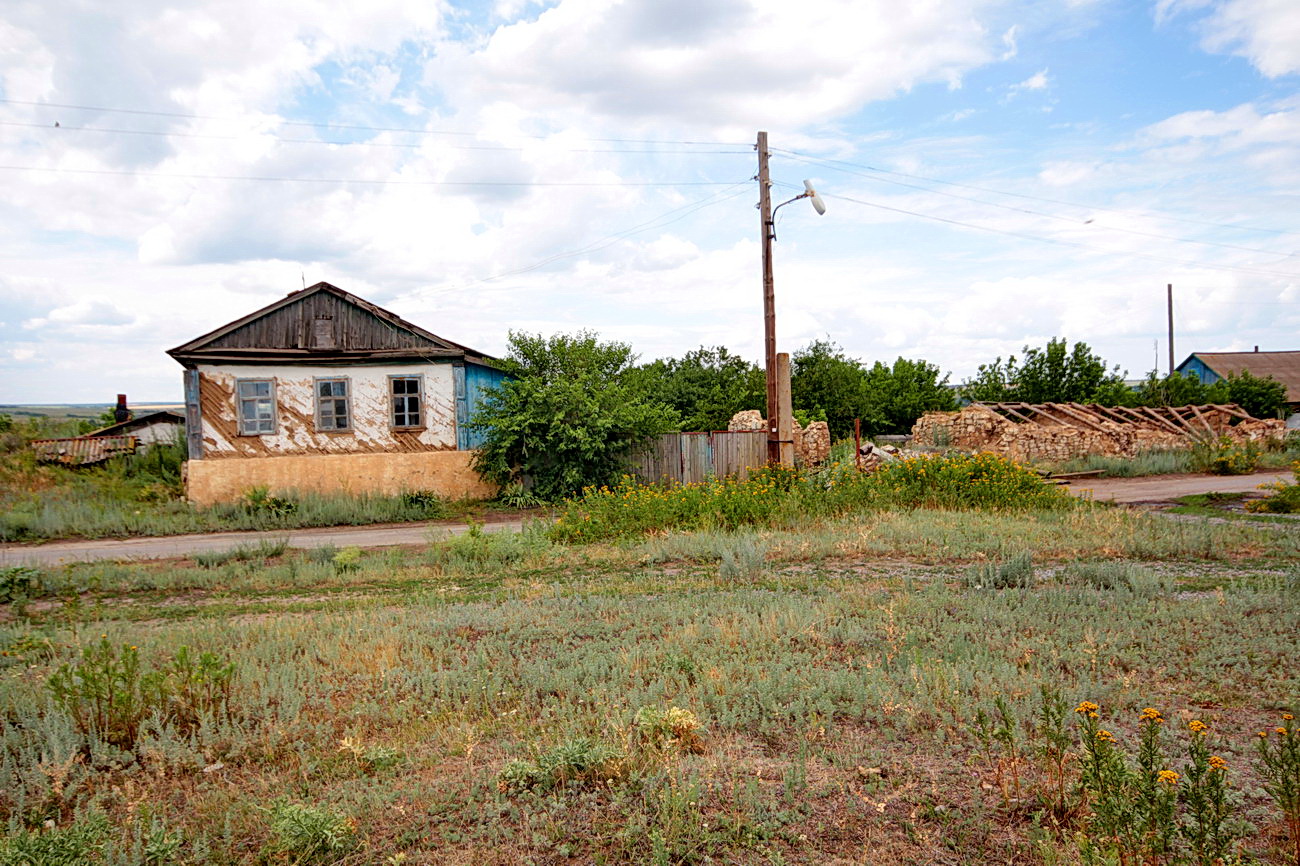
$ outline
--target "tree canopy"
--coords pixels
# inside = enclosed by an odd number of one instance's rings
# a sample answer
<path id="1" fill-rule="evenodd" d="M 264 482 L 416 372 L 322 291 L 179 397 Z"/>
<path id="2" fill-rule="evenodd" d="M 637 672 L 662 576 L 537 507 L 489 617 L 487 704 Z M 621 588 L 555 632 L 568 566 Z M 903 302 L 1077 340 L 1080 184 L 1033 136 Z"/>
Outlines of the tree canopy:
<path id="1" fill-rule="evenodd" d="M 1004 362 L 1000 356 L 991 364 L 980 365 L 976 376 L 962 385 L 962 395 L 971 401 L 992 402 L 1014 401 L 1032 403 L 1061 402 L 1099 402 L 1098 397 L 1122 399 L 1121 390 L 1126 388 L 1118 365 L 1109 370 L 1104 360 L 1085 343 L 1077 342 L 1069 349 L 1066 339 L 1051 339 L 1043 348 L 1024 346 L 1024 361 L 1019 363 L 1014 355 Z"/>
<path id="2" fill-rule="evenodd" d="M 660 359 L 640 367 L 636 375 L 643 380 L 646 393 L 651 400 L 671 407 L 678 413 L 681 429 L 685 431 L 725 430 L 732 416 L 741 410 L 754 409 L 765 412 L 766 397 L 765 374 L 763 369 L 720 346 L 708 348 L 702 346 L 679 358 Z"/>
<path id="3" fill-rule="evenodd" d="M 627 343 L 600 341 L 594 333 L 583 331 L 573 335 L 558 334 L 550 337 L 511 331 L 507 356 L 499 364 L 508 376 L 471 420 L 487 437 L 476 457 L 476 467 L 483 476 L 499 483 L 531 478 L 534 494 L 549 501 L 579 492 L 584 486 L 608 483 L 626 468 L 626 457 L 636 446 L 677 426 L 676 411 L 649 398 L 642 378 L 633 374 L 635 357 Z"/>

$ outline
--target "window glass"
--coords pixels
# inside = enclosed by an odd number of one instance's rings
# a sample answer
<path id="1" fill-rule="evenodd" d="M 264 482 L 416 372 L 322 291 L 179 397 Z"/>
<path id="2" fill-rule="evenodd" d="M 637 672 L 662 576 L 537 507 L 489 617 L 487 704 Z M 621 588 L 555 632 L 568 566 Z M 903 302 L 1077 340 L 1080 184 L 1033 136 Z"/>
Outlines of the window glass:
<path id="1" fill-rule="evenodd" d="M 390 378 L 392 416 L 392 427 L 422 427 L 421 408 L 421 376 Z"/>
<path id="2" fill-rule="evenodd" d="M 348 379 L 318 379 L 316 383 L 317 430 L 333 431 L 350 429 L 349 384 Z"/>
<path id="3" fill-rule="evenodd" d="M 275 408 L 272 380 L 238 380 L 236 387 L 240 435 L 260 435 L 275 433 Z"/>

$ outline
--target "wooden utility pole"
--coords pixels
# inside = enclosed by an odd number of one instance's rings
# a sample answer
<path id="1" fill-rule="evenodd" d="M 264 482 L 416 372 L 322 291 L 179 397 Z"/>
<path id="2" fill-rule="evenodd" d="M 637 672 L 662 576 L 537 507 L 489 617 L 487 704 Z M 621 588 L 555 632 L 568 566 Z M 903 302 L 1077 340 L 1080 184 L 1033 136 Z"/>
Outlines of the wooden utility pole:
<path id="1" fill-rule="evenodd" d="M 772 245 L 774 237 L 769 166 L 768 136 L 764 130 L 757 134 L 758 176 L 760 200 L 764 310 L 766 390 L 768 438 L 768 463 L 776 464 L 782 462 L 781 445 L 779 428 L 780 414 L 778 383 L 775 320 L 774 282 L 772 258 Z"/>
<path id="2" fill-rule="evenodd" d="M 1175 365 L 1174 330 L 1172 284 L 1167 284 L 1167 301 L 1168 335 L 1169 375 L 1174 375 Z"/>

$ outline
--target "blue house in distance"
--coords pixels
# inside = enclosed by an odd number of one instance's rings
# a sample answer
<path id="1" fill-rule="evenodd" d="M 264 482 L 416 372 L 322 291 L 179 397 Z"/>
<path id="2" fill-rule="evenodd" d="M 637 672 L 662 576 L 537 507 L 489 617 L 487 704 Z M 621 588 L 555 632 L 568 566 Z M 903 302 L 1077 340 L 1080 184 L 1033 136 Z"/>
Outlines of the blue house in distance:
<path id="1" fill-rule="evenodd" d="M 1212 384 L 1233 374 L 1247 372 L 1256 377 L 1272 377 L 1287 387 L 1287 403 L 1290 410 L 1289 427 L 1300 427 L 1300 350 L 1261 352 L 1257 348 L 1251 352 L 1194 352 L 1175 369 L 1181 375 L 1193 374 L 1204 384 Z"/>

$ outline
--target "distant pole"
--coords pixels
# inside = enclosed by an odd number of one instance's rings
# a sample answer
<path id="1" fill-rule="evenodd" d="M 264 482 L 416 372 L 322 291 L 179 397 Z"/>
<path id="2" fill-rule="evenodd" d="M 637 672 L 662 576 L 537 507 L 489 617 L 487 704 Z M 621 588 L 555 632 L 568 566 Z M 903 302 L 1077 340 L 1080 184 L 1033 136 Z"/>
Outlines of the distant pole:
<path id="1" fill-rule="evenodd" d="M 772 256 L 773 226 L 770 187 L 768 136 L 764 130 L 757 133 L 758 175 L 760 198 L 759 204 L 761 223 L 765 342 L 765 358 L 768 436 L 768 462 L 774 464 L 781 463 L 781 446 L 779 430 L 780 410 L 778 393 L 775 318 L 774 283 Z"/>
<path id="2" fill-rule="evenodd" d="M 1174 328 L 1172 284 L 1167 284 L 1167 300 L 1168 334 L 1169 376 L 1173 376 L 1175 367 Z"/>

